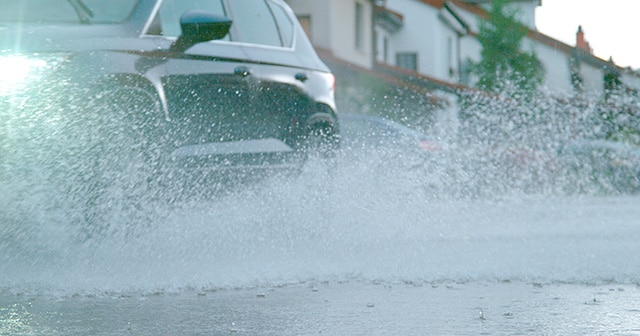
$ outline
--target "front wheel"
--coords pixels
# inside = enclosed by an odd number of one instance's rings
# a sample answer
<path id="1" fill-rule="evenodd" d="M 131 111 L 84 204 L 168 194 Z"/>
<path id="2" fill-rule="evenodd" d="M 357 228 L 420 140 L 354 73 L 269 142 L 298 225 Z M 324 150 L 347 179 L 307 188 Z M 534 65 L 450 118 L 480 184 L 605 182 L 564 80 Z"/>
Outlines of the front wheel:
<path id="1" fill-rule="evenodd" d="M 154 219 L 154 208 L 152 202 L 160 194 L 159 182 L 165 155 L 163 151 L 162 128 L 164 117 L 160 103 L 154 94 L 138 87 L 119 87 L 101 90 L 91 94 L 85 103 L 78 118 L 72 122 L 72 135 L 75 140 L 70 147 L 71 152 L 69 164 L 73 182 L 69 187 L 68 194 L 76 203 L 81 213 L 82 223 L 82 232 L 89 238 L 98 234 L 119 234 L 130 235 Z"/>

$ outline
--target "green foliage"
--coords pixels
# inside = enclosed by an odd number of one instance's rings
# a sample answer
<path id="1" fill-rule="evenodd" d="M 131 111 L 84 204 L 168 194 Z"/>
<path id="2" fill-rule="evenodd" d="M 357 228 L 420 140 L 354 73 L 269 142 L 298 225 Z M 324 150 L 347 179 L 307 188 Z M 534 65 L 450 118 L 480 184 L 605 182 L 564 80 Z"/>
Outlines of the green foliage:
<path id="1" fill-rule="evenodd" d="M 506 6 L 510 0 L 493 0 L 488 19 L 481 22 L 478 39 L 482 46 L 481 61 L 475 65 L 475 72 L 479 75 L 478 87 L 484 90 L 494 92 L 502 92 L 506 86 L 514 86 L 516 90 L 526 92 L 535 91 L 542 81 L 544 74 L 542 66 L 534 52 L 525 52 L 521 50 L 521 42 L 526 37 L 528 30 L 515 19 L 516 11 L 508 11 Z"/>

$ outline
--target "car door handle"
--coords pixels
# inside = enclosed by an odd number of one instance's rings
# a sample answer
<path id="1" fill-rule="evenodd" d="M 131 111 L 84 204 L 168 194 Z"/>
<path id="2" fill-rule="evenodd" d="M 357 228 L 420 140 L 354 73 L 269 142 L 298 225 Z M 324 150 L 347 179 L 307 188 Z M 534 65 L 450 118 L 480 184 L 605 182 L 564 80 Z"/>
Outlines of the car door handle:
<path id="1" fill-rule="evenodd" d="M 250 75 L 251 75 L 251 71 L 248 67 L 244 66 L 239 66 L 234 69 L 234 74 L 242 77 L 246 77 Z"/>
<path id="2" fill-rule="evenodd" d="M 305 82 L 308 78 L 308 76 L 307 74 L 303 72 L 300 72 L 295 74 L 295 79 L 301 82 Z"/>

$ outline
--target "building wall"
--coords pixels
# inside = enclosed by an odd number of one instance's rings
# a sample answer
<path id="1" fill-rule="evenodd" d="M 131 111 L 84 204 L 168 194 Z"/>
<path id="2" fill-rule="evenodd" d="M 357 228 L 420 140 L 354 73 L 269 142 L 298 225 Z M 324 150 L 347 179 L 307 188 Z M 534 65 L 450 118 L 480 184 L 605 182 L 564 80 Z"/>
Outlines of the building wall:
<path id="1" fill-rule="evenodd" d="M 375 49 L 374 51 L 377 62 L 386 63 L 390 64 L 391 55 L 395 54 L 391 49 L 390 42 L 394 34 L 388 32 L 380 27 L 374 27 L 375 43 Z M 386 42 L 386 47 L 384 46 Z"/>
<path id="2" fill-rule="evenodd" d="M 373 3 L 369 0 L 286 0 L 300 19 L 309 21 L 310 31 L 310 38 L 315 47 L 329 51 L 336 57 L 362 67 L 372 68 L 373 64 L 372 27 Z M 360 27 L 361 46 L 356 48 L 356 3 L 362 8 Z"/>
<path id="3" fill-rule="evenodd" d="M 580 66 L 579 73 L 583 81 L 583 88 L 584 92 L 590 95 L 604 95 L 604 73 L 602 68 L 593 66 L 589 64 L 585 63 L 581 63 Z"/>
<path id="4" fill-rule="evenodd" d="M 461 67 L 460 72 L 461 76 L 460 79 L 460 83 L 467 85 L 470 85 L 476 82 L 479 79 L 471 72 L 472 64 L 476 64 L 481 60 L 480 55 L 482 48 L 480 43 L 475 37 L 470 35 L 466 35 L 461 38 L 460 49 Z"/>
<path id="5" fill-rule="evenodd" d="M 332 30 L 331 21 L 332 17 L 325 14 L 329 12 L 329 10 L 331 3 L 327 1 L 299 0 L 287 0 L 287 2 L 301 21 L 308 21 L 309 27 L 309 38 L 315 46 L 326 49 L 330 49 L 331 45 Z"/>
<path id="6" fill-rule="evenodd" d="M 571 69 L 572 55 L 565 48 L 559 47 L 557 48 L 529 36 L 522 41 L 522 49 L 526 51 L 534 51 L 541 62 L 545 72 L 543 86 L 551 92 L 558 95 L 571 94 L 574 90 L 571 75 Z M 604 70 L 594 66 L 585 62 L 580 62 L 579 73 L 583 81 L 583 88 L 586 93 L 593 95 L 600 95 L 604 94 Z M 463 59 L 478 62 L 480 59 L 481 46 L 475 37 L 469 37 L 463 45 L 462 52 Z M 454 6 L 455 10 L 470 26 L 470 30 L 474 33 L 478 33 L 481 20 L 476 14 L 468 11 L 461 7 Z M 519 3 L 522 13 L 529 6 L 529 14 L 531 19 L 535 19 L 535 1 L 530 2 L 525 2 Z M 473 84 L 475 79 L 473 76 L 467 84 Z M 401 1 L 412 1 L 410 0 L 398 0 Z"/>
<path id="7" fill-rule="evenodd" d="M 569 73 L 569 65 L 567 55 L 546 45 L 529 38 L 525 38 L 521 46 L 523 50 L 536 52 L 544 67 L 549 73 L 553 72 L 555 75 L 545 80 L 545 84 L 561 85 L 564 89 L 570 85 L 570 79 L 565 81 L 559 77 L 563 74 Z M 459 15 L 462 20 L 469 25 L 470 35 L 463 37 L 461 45 L 461 62 L 463 66 L 470 62 L 476 63 L 480 61 L 480 53 L 482 48 L 479 42 L 475 36 L 480 30 L 480 24 L 482 19 L 474 12 L 468 11 L 463 6 L 458 6 L 454 3 L 450 3 L 455 12 Z M 535 27 L 535 10 L 541 1 L 538 0 L 514 2 L 510 8 L 518 13 L 517 18 L 532 29 Z M 463 69 L 462 83 L 469 84 L 465 79 L 464 73 L 465 69 Z M 486 10 L 490 10 L 490 4 L 482 5 Z M 412 1 L 410 0 L 399 0 L 402 1 Z"/>
<path id="8" fill-rule="evenodd" d="M 626 85 L 631 88 L 639 92 L 640 92 L 640 72 L 634 72 L 630 69 L 626 69 L 623 73 L 621 77 L 621 81 Z"/>
<path id="9" fill-rule="evenodd" d="M 387 64 L 398 66 L 397 58 L 398 54 L 416 54 L 416 72 L 444 81 L 472 85 L 478 80 L 470 71 L 470 64 L 480 62 L 481 46 L 476 37 L 481 21 L 477 10 L 470 9 L 454 0 L 448 2 L 455 12 L 468 26 L 470 33 L 465 35 L 459 34 L 459 27 L 451 27 L 451 16 L 443 15 L 446 9 L 439 7 L 438 3 L 421 0 L 386 0 L 386 8 L 403 15 L 403 27 L 393 34 L 372 23 L 374 2 L 370 0 L 287 0 L 300 19 L 307 20 L 310 37 L 315 46 L 329 51 L 336 57 L 352 64 L 365 68 L 372 68 L 374 59 L 377 54 L 377 61 L 384 62 L 385 37 L 387 41 Z M 570 46 L 553 47 L 553 39 L 540 39 L 533 34 L 523 40 L 523 49 L 535 51 L 545 70 L 544 85 L 549 91 L 559 94 L 571 94 L 574 89 L 571 76 L 571 66 L 572 58 Z M 591 94 L 604 94 L 604 70 L 589 63 L 581 62 L 579 69 L 584 89 Z M 534 29 L 536 7 L 540 4 L 540 0 L 523 1 L 517 3 L 520 18 L 530 27 Z M 623 72 L 621 80 L 630 87 L 640 90 L 640 75 L 631 71 Z M 356 48 L 356 2 L 362 10 L 361 45 Z M 373 35 L 374 28 L 376 41 Z"/>
<path id="10" fill-rule="evenodd" d="M 534 49 L 535 53 L 542 64 L 545 74 L 542 86 L 556 93 L 561 94 L 569 94 L 573 92 L 574 88 L 571 79 L 571 60 L 565 53 L 557 49 L 542 43 L 536 43 Z"/>
<path id="11" fill-rule="evenodd" d="M 536 9 L 540 4 L 540 0 L 530 0 L 532 1 L 515 3 L 516 7 L 516 17 L 521 23 L 525 25 L 531 29 L 536 29 L 535 20 L 535 13 Z"/>
<path id="12" fill-rule="evenodd" d="M 399 53 L 417 53 L 417 71 L 426 75 L 450 81 L 457 81 L 459 73 L 461 42 L 456 32 L 439 17 L 440 9 L 425 4 L 415 0 L 387 0 L 387 8 L 403 14 L 404 20 L 404 28 L 394 34 L 390 40 L 389 57 L 389 63 L 398 66 L 397 57 Z"/>
<path id="13" fill-rule="evenodd" d="M 371 1 L 359 0 L 331 0 L 332 31 L 332 43 L 331 50 L 336 57 L 347 60 L 356 65 L 367 68 L 372 68 L 373 64 L 372 26 L 373 7 Z M 360 36 L 360 47 L 357 47 L 356 38 L 356 8 L 359 5 L 361 9 Z"/>
<path id="14" fill-rule="evenodd" d="M 513 12 L 517 20 L 531 29 L 535 29 L 535 11 L 538 6 L 540 6 L 540 0 L 529 0 L 527 1 L 520 1 L 511 3 L 506 6 L 507 10 Z M 489 11 L 491 7 L 490 5 L 484 5 L 482 6 L 485 10 Z"/>
<path id="15" fill-rule="evenodd" d="M 404 28 L 395 34 L 391 43 L 393 52 L 390 56 L 389 62 L 394 65 L 399 65 L 397 61 L 397 57 L 400 53 L 404 54 L 415 53 L 417 56 L 417 71 L 424 74 L 431 74 L 431 69 L 435 68 L 430 62 L 435 56 L 436 52 L 427 47 L 434 44 L 436 26 L 434 23 L 436 18 L 433 11 L 423 9 L 424 5 L 417 1 L 387 0 L 387 7 L 404 15 Z"/>

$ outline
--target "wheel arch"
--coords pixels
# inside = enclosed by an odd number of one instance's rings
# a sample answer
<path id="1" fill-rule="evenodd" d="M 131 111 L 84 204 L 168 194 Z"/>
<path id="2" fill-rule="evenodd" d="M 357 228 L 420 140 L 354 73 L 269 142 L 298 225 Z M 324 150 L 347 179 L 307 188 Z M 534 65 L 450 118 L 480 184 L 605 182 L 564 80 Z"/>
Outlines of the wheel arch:
<path id="1" fill-rule="evenodd" d="M 310 114 L 305 123 L 305 134 L 319 130 L 324 134 L 332 145 L 333 149 L 339 147 L 340 141 L 340 130 L 338 117 L 333 108 L 326 104 L 321 103 L 317 103 L 313 112 Z"/>
<path id="2" fill-rule="evenodd" d="M 322 103 L 317 103 L 314 109 L 307 119 L 306 124 L 306 128 L 311 128 L 315 125 L 324 125 L 332 127 L 335 133 L 335 134 L 339 134 L 339 121 L 336 113 L 332 107 L 326 104 Z"/>
<path id="3" fill-rule="evenodd" d="M 159 107 L 164 115 L 165 120 L 169 120 L 169 113 L 167 101 L 164 90 L 161 83 L 158 81 L 157 83 L 144 76 L 138 74 L 124 73 L 119 73 L 115 74 L 110 74 L 99 79 L 98 79 L 93 86 L 99 90 L 103 90 L 114 87 L 119 89 L 123 88 L 138 89 L 154 96 L 153 98 L 157 100 L 160 106 Z"/>

